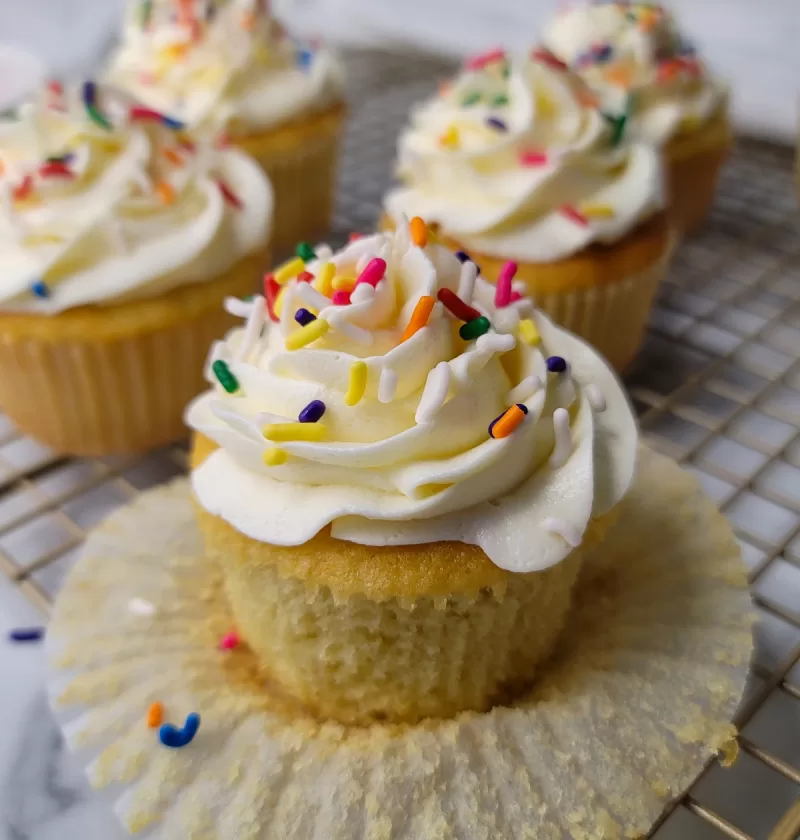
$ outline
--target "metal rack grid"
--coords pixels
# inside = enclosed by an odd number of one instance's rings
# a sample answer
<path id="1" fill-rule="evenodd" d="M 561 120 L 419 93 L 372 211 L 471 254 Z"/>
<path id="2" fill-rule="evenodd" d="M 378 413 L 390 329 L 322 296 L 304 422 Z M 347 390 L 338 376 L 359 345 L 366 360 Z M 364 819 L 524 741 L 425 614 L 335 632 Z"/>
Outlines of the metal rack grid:
<path id="1" fill-rule="evenodd" d="M 661 840 L 709 840 L 726 837 L 742 840 L 792 840 L 800 836 L 800 217 L 792 187 L 792 159 L 790 150 L 742 139 L 724 173 L 714 214 L 704 233 L 684 243 L 658 297 L 642 354 L 626 379 L 646 440 L 690 469 L 728 516 L 739 538 L 749 570 L 754 602 L 761 619 L 756 631 L 757 653 L 746 698 L 737 719 L 741 757 L 732 770 L 712 762 L 684 799 L 665 814 L 654 835 Z M 0 568 L 45 615 L 75 559 L 88 529 L 138 493 L 186 471 L 186 445 L 176 444 L 142 458 L 121 457 L 85 460 L 63 458 L 27 438 L 0 415 Z M 352 110 L 341 171 L 333 244 L 340 244 L 352 230 L 368 231 L 374 225 L 389 176 L 397 136 L 412 103 L 426 96 L 453 67 L 431 56 L 358 51 L 347 54 Z"/>

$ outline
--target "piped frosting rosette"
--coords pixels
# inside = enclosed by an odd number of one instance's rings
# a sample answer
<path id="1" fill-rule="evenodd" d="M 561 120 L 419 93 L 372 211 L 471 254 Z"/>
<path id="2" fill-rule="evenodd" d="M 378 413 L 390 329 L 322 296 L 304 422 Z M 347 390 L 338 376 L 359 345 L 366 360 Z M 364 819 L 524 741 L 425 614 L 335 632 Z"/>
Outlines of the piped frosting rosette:
<path id="1" fill-rule="evenodd" d="M 663 144 L 682 130 L 689 130 L 712 117 L 724 104 L 727 94 L 726 87 L 710 76 L 692 44 L 679 29 L 673 16 L 662 5 L 646 3 L 605 2 L 577 4 L 560 13 L 545 31 L 544 45 L 582 77 L 601 97 L 604 108 L 616 114 L 628 115 L 633 133 L 657 144 Z"/>
<path id="2" fill-rule="evenodd" d="M 663 206 L 662 172 L 657 153 L 646 144 L 626 142 L 624 122 L 605 116 L 597 107 L 598 101 L 578 77 L 543 52 L 515 61 L 498 50 L 472 61 L 458 77 L 436 97 L 418 108 L 399 142 L 398 176 L 403 185 L 387 194 L 386 209 L 396 221 L 402 215 L 421 215 L 460 243 L 481 253 L 533 263 L 554 261 L 571 256 L 594 242 L 611 243 L 619 240 Z"/>
<path id="3" fill-rule="evenodd" d="M 121 45 L 111 62 L 107 78 L 150 106 L 186 122 L 192 129 L 230 127 L 244 129 L 266 129 L 337 102 L 342 98 L 343 72 L 336 58 L 317 44 L 295 40 L 271 17 L 268 4 L 260 0 L 131 0 L 128 5 Z"/>
<path id="4" fill-rule="evenodd" d="M 0 122 L 0 261 L 0 309 L 48 314 L 83 305 L 157 296 L 178 286 L 211 279 L 264 244 L 273 202 L 269 185 L 259 169 L 245 154 L 209 143 L 194 143 L 181 133 L 182 125 L 160 114 L 131 104 L 114 91 L 89 83 L 64 91 L 57 84 L 44 91 L 39 99 L 22 109 L 17 119 Z"/>
<path id="5" fill-rule="evenodd" d="M 496 565 L 523 573 L 552 566 L 579 545 L 591 520 L 609 511 L 624 494 L 633 476 L 637 437 L 636 424 L 621 386 L 600 357 L 582 341 L 552 325 L 515 287 L 511 262 L 495 288 L 481 277 L 475 264 L 432 242 L 420 218 L 391 233 L 360 239 L 335 255 L 322 246 L 285 265 L 266 278 L 266 294 L 248 301 L 228 300 L 229 309 L 247 322 L 212 348 L 207 372 L 215 387 L 188 408 L 188 424 L 220 445 L 192 476 L 193 487 L 200 504 L 250 538 L 276 545 L 301 545 L 330 524 L 334 538 L 369 545 L 396 545 L 455 540 L 480 546 Z"/>

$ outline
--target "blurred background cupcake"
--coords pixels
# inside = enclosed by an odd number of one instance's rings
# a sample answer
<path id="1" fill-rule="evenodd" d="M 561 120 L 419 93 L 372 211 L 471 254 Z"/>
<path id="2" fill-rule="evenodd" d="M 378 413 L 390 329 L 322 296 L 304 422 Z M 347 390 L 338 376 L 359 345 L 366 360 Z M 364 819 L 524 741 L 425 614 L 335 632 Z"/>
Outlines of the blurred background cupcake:
<path id="1" fill-rule="evenodd" d="M 391 225 L 418 215 L 433 226 L 446 244 L 476 261 L 485 278 L 521 281 L 538 306 L 560 324 L 591 342 L 619 369 L 627 365 L 639 348 L 656 287 L 665 271 L 671 248 L 671 228 L 664 210 L 661 157 L 650 144 L 629 139 L 624 121 L 608 118 L 598 110 L 595 94 L 547 52 L 537 51 L 531 57 L 512 60 L 499 49 L 469 61 L 461 75 L 413 113 L 411 125 L 400 137 L 398 171 L 402 185 L 386 194 L 385 206 Z"/>
<path id="2" fill-rule="evenodd" d="M 697 55 L 695 47 L 680 31 L 672 15 L 660 4 L 615 2 L 575 5 L 559 14 L 545 30 L 544 45 L 583 77 L 591 88 L 599 94 L 604 112 L 627 122 L 633 135 L 663 148 L 667 167 L 670 209 L 678 228 L 686 232 L 696 231 L 704 223 L 713 202 L 720 169 L 730 147 L 732 134 L 728 118 L 728 91 L 726 86 L 711 76 Z"/>
<path id="3" fill-rule="evenodd" d="M 92 455 L 147 449 L 181 437 L 183 405 L 202 388 L 205 350 L 209 341 L 223 334 L 230 322 L 220 306 L 226 296 L 252 293 L 268 257 L 266 247 L 272 213 L 272 190 L 258 166 L 242 152 L 194 142 L 159 117 L 115 99 L 90 81 L 66 93 L 53 84 L 14 118 L 0 123 L 0 272 L 0 407 L 22 430 L 61 452 Z"/>
<path id="4" fill-rule="evenodd" d="M 253 156 L 268 174 L 275 191 L 277 209 L 272 243 L 277 254 L 290 249 L 298 240 L 313 239 L 324 233 L 330 225 L 338 145 L 345 113 L 342 68 L 333 55 L 312 42 L 293 40 L 271 16 L 264 0 L 133 0 L 127 6 L 121 45 L 112 58 L 106 80 L 132 94 L 137 100 L 187 125 L 193 131 L 204 133 L 225 130 L 230 140 Z"/>

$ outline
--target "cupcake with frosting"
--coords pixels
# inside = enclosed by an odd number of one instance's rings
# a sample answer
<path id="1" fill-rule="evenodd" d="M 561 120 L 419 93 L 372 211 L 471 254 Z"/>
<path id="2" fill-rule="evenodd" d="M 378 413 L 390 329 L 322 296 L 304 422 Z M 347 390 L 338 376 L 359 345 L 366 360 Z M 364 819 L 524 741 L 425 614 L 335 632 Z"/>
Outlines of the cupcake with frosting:
<path id="1" fill-rule="evenodd" d="M 712 205 L 720 169 L 731 143 L 727 87 L 709 73 L 693 45 L 679 29 L 673 16 L 662 5 L 647 3 L 606 2 L 572 6 L 559 14 L 545 31 L 544 46 L 579 74 L 599 96 L 604 112 L 626 123 L 632 134 L 661 148 L 666 159 L 671 211 L 679 228 L 690 233 L 703 225 Z"/>
<path id="2" fill-rule="evenodd" d="M 402 184 L 388 193 L 384 201 L 388 225 L 419 215 L 433 224 L 444 242 L 476 261 L 483 276 L 496 282 L 510 263 L 538 306 L 560 324 L 590 341 L 618 368 L 624 367 L 638 351 L 656 286 L 663 275 L 670 250 L 670 226 L 663 208 L 662 166 L 659 155 L 650 144 L 630 140 L 625 123 L 605 116 L 582 81 L 545 52 L 514 61 L 499 50 L 470 61 L 455 81 L 413 112 L 410 126 L 400 135 L 397 174 Z"/>
<path id="3" fill-rule="evenodd" d="M 146 106 L 165 114 L 199 133 L 225 131 L 232 142 L 252 155 L 262 166 L 274 186 L 277 205 L 273 243 L 276 252 L 285 251 L 299 240 L 312 239 L 326 231 L 331 220 L 336 159 L 344 115 L 342 67 L 334 56 L 316 44 L 292 39 L 271 16 L 265 0 L 132 0 L 127 7 L 121 43 L 107 70 L 107 81 L 127 91 Z"/>
<path id="4" fill-rule="evenodd" d="M 270 686 L 323 717 L 356 724 L 379 720 L 406 722 L 489 708 L 528 683 L 554 646 L 568 618 L 573 586 L 588 547 L 597 546 L 632 478 L 637 448 L 636 424 L 620 385 L 600 356 L 584 342 L 554 325 L 506 280 L 495 286 L 433 238 L 419 218 L 393 231 L 358 240 L 336 254 L 321 248 L 303 265 L 289 264 L 268 277 L 265 297 L 227 303 L 246 323 L 213 346 L 206 370 L 213 388 L 190 405 L 186 421 L 196 432 L 191 481 L 208 552 L 220 565 L 239 634 L 258 655 Z"/>
<path id="5" fill-rule="evenodd" d="M 85 455 L 144 450 L 181 437 L 183 405 L 201 390 L 203 361 L 208 343 L 225 332 L 229 322 L 220 305 L 226 296 L 254 291 L 265 262 L 272 211 L 272 190 L 258 166 L 242 152 L 193 141 L 168 124 L 122 102 L 92 82 L 65 92 L 55 84 L 19 112 L 19 118 L 0 123 L 0 382 L 0 406 L 21 429 L 60 451 Z"/>

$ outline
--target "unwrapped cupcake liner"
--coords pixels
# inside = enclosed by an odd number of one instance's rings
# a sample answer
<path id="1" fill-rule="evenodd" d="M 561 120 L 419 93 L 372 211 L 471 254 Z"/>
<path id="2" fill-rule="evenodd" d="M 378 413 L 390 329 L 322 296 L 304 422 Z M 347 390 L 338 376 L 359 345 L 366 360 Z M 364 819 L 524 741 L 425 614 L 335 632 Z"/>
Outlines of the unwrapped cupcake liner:
<path id="1" fill-rule="evenodd" d="M 752 645 L 752 615 L 744 567 L 730 527 L 691 477 L 663 456 L 641 449 L 638 477 L 602 547 L 587 557 L 569 624 L 554 658 L 530 691 L 511 705 L 410 726 L 349 727 L 316 720 L 265 688 L 257 660 L 244 644 L 221 651 L 220 640 L 234 628 L 218 568 L 204 558 L 186 480 L 148 492 L 92 533 L 56 604 L 47 639 L 50 699 L 70 744 L 84 762 L 92 785 L 103 790 L 125 827 L 139 837 L 190 840 L 421 840 L 616 838 L 644 836 L 670 801 L 682 793 L 714 753 L 735 756 L 735 730 L 730 722 L 743 691 Z M 162 702 L 166 721 L 181 726 L 191 712 L 202 717 L 193 741 L 178 750 L 164 746 L 145 718 L 152 703 Z"/>
<path id="2" fill-rule="evenodd" d="M 157 326 L 131 323 L 125 303 L 105 309 L 109 329 L 95 336 L 90 326 L 84 331 L 59 329 L 70 314 L 37 317 L 53 320 L 53 333 L 43 332 L 29 315 L 20 320 L 11 315 L 0 318 L 0 407 L 22 431 L 57 451 L 84 456 L 145 451 L 185 436 L 183 413 L 187 402 L 204 389 L 203 365 L 211 342 L 222 337 L 235 323 L 221 305 L 227 295 L 245 296 L 257 290 L 258 277 L 266 258 L 264 253 L 241 260 L 222 277 L 203 284 L 203 306 L 188 306 L 189 286 L 164 299 Z M 115 334 L 114 319 L 127 321 Z"/>

